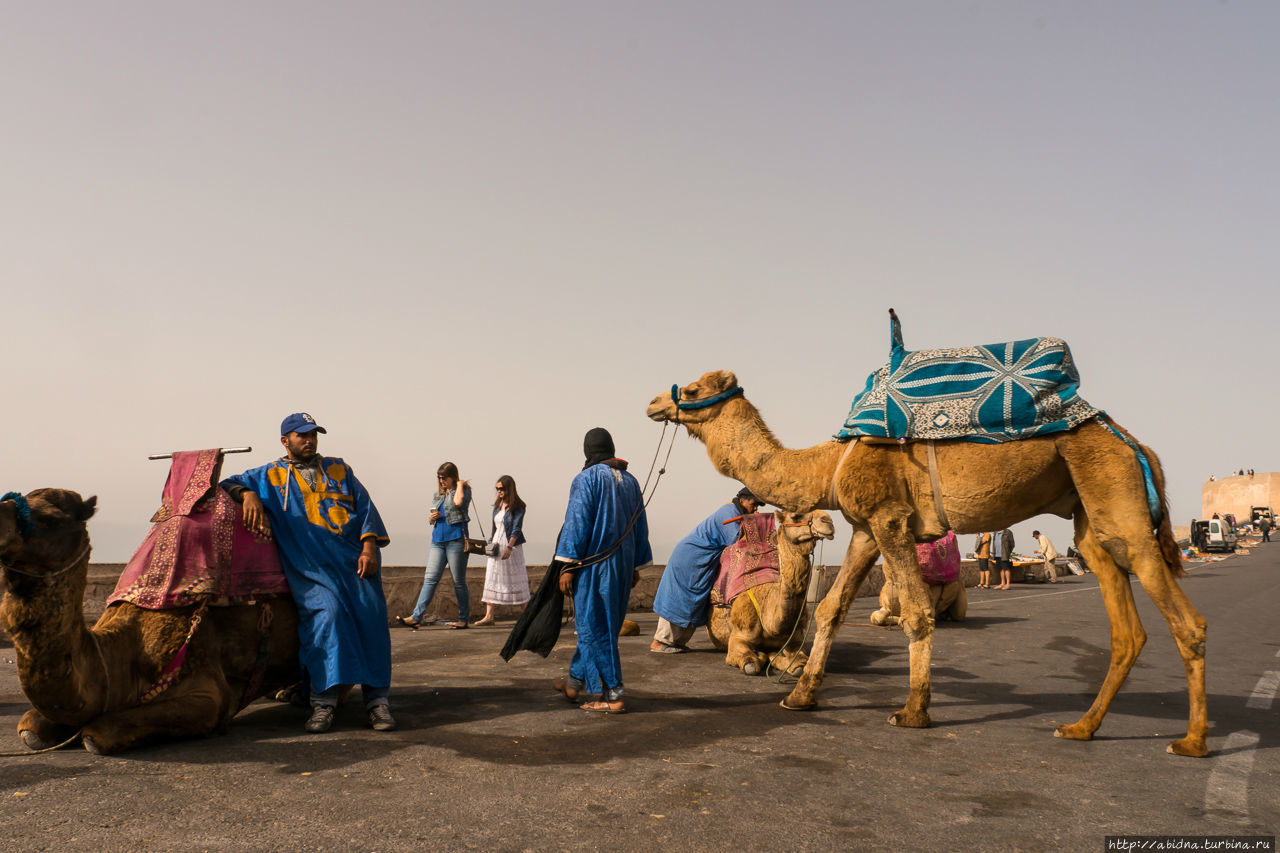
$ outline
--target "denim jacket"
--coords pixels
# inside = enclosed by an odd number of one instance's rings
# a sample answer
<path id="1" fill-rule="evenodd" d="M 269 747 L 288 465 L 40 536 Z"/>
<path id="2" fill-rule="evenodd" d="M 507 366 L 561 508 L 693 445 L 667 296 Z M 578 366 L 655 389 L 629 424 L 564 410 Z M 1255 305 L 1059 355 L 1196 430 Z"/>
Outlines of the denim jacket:
<path id="1" fill-rule="evenodd" d="M 502 543 L 504 546 L 509 543 L 513 545 L 522 545 L 526 540 L 522 530 L 522 525 L 525 514 L 525 509 L 517 510 L 508 510 L 505 527 L 506 537 L 506 542 Z M 498 511 L 495 510 L 495 517 Z"/>
<path id="2" fill-rule="evenodd" d="M 453 498 L 456 490 L 451 489 L 447 492 L 435 496 L 432 503 L 433 508 L 441 512 L 446 523 L 460 526 L 466 524 L 471 500 L 471 487 L 467 484 L 463 489 L 463 502 L 461 506 L 455 506 Z"/>

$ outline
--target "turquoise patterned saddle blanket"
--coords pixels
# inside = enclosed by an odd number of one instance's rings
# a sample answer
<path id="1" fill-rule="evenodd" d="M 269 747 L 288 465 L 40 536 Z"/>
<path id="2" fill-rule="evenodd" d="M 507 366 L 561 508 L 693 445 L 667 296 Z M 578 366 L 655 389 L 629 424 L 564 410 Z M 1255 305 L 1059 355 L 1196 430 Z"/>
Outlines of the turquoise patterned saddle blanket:
<path id="1" fill-rule="evenodd" d="M 846 440 L 861 436 L 897 439 L 961 440 L 996 443 L 1070 430 L 1103 412 L 1092 407 L 1078 395 L 1079 376 L 1067 344 L 1060 338 L 1047 337 L 961 348 L 907 351 L 903 344 L 899 319 L 891 309 L 891 360 L 869 377 L 863 391 L 854 399 L 850 413 L 835 439 Z"/>

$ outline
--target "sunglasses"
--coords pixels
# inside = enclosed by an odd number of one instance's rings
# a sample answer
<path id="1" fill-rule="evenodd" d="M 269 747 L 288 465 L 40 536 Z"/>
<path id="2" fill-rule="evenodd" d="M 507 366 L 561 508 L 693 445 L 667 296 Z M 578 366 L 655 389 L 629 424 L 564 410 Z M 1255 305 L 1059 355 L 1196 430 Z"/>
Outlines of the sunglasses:
<path id="1" fill-rule="evenodd" d="M 498 485 L 499 486 L 495 486 L 495 490 L 499 492 L 505 492 L 505 487 Z"/>

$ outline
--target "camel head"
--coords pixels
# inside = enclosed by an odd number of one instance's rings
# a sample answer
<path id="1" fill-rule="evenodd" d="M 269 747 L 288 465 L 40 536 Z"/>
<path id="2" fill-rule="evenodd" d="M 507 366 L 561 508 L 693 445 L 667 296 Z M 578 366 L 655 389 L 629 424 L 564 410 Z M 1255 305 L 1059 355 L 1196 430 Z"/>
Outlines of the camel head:
<path id="1" fill-rule="evenodd" d="M 829 514 L 821 509 L 806 513 L 793 513 L 778 511 L 774 513 L 779 545 L 789 544 L 806 555 L 811 554 L 819 539 L 833 539 L 835 534 L 834 524 Z"/>
<path id="2" fill-rule="evenodd" d="M 11 567 L 21 575 L 50 574 L 62 570 L 69 561 L 81 559 L 78 555 L 87 555 L 88 537 L 86 523 L 96 510 L 96 497 L 84 499 L 77 493 L 66 489 L 35 489 L 26 496 L 16 495 L 0 501 L 0 565 Z"/>
<path id="3" fill-rule="evenodd" d="M 742 393 L 734 372 L 721 370 L 707 373 L 694 382 L 682 387 L 673 386 L 671 390 L 658 395 L 648 406 L 646 413 L 650 419 L 660 422 L 672 421 L 685 424 L 704 422 L 714 418 L 726 400 L 734 399 Z"/>

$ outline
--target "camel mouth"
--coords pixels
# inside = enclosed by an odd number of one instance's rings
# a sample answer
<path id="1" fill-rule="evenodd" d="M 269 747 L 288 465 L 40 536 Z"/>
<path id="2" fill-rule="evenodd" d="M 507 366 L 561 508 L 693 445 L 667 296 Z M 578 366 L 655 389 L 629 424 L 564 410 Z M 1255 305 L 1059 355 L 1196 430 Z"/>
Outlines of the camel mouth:
<path id="1" fill-rule="evenodd" d="M 670 400 L 669 395 L 660 395 L 651 402 L 646 411 L 646 416 L 650 419 L 656 422 L 670 421 L 673 417 L 673 408 Z"/>

